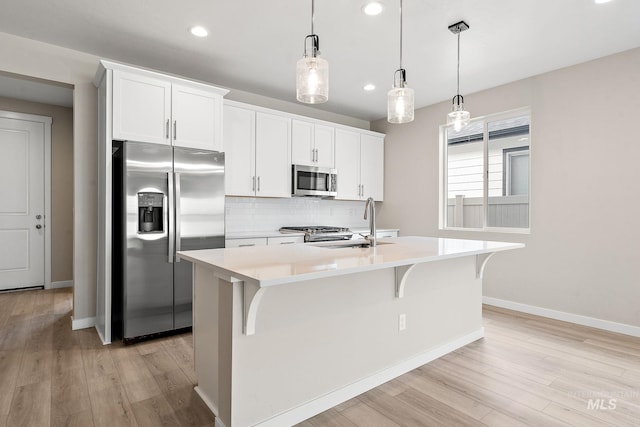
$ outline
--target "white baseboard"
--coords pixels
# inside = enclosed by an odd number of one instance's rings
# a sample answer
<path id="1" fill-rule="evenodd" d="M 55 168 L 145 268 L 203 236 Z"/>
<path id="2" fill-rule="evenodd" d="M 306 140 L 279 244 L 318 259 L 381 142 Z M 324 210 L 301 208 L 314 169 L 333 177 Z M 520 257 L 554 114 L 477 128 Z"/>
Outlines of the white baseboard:
<path id="1" fill-rule="evenodd" d="M 99 327 L 95 326 L 95 329 L 98 334 L 101 341 L 103 345 L 108 345 L 112 343 L 111 341 L 106 341 Z"/>
<path id="2" fill-rule="evenodd" d="M 193 388 L 207 406 L 215 415 L 215 427 L 226 427 L 219 418 L 219 411 L 217 406 L 211 401 L 207 395 L 203 393 L 201 389 L 197 385 Z"/>
<path id="3" fill-rule="evenodd" d="M 94 317 L 75 319 L 71 315 L 72 323 L 72 330 L 76 330 L 94 327 L 96 318 Z"/>
<path id="4" fill-rule="evenodd" d="M 73 286 L 73 281 L 71 280 L 66 280 L 68 281 L 63 281 L 51 282 L 51 288 L 55 289 L 60 288 L 74 287 Z"/>
<path id="5" fill-rule="evenodd" d="M 277 415 L 255 425 L 263 427 L 276 427 L 296 424 L 333 407 L 397 377 L 483 337 L 485 328 L 481 328 L 473 332 L 437 348 L 415 356 L 409 359 L 342 388 L 308 402 Z M 216 427 L 219 421 L 216 417 Z"/>
<path id="6" fill-rule="evenodd" d="M 640 327 L 601 319 L 539 307 L 485 296 L 482 303 L 489 305 L 508 309 L 563 321 L 613 332 L 619 333 L 636 337 L 640 337 Z"/>

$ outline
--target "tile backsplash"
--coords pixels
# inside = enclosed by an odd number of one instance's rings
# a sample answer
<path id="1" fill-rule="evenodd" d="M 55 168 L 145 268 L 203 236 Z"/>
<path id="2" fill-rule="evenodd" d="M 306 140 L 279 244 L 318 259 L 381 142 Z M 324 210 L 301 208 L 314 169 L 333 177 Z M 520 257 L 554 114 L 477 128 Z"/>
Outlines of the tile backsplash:
<path id="1" fill-rule="evenodd" d="M 365 201 L 348 201 L 301 197 L 285 198 L 266 198 L 234 197 L 226 196 L 226 234 L 249 231 L 273 231 L 285 226 L 295 226 L 318 225 L 358 228 L 368 228 L 368 220 L 363 220 Z"/>

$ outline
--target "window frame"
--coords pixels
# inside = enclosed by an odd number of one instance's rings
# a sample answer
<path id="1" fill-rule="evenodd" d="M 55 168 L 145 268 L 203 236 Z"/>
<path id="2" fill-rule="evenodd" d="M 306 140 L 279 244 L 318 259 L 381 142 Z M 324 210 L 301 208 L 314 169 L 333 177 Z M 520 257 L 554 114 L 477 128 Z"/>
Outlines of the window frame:
<path id="1" fill-rule="evenodd" d="M 529 146 L 521 146 L 519 147 L 515 147 L 502 150 L 503 154 L 503 175 L 502 182 L 503 180 L 502 193 L 503 196 L 515 196 L 512 193 L 512 162 L 514 157 L 523 156 L 529 156 L 529 167 L 530 165 L 530 152 Z"/>
<path id="2" fill-rule="evenodd" d="M 439 126 L 439 230 L 445 231 L 464 232 L 531 234 L 531 225 L 532 175 L 532 133 L 533 121 L 530 107 L 523 107 L 507 111 L 473 118 L 470 123 L 483 121 L 482 143 L 483 159 L 483 216 L 482 227 L 458 227 L 447 224 L 448 206 L 448 151 L 446 130 L 453 126 L 444 124 Z M 489 166 L 488 162 L 489 148 L 489 138 L 488 123 L 516 117 L 528 115 L 529 119 L 528 147 L 529 159 L 529 191 L 527 196 L 528 204 L 528 227 L 504 227 L 488 226 L 489 196 Z"/>

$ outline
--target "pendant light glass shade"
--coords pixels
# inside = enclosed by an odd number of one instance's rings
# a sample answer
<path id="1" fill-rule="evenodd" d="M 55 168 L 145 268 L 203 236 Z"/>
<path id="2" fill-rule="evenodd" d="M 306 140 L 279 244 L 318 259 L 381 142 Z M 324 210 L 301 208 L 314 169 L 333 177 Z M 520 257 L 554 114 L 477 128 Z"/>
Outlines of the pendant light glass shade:
<path id="1" fill-rule="evenodd" d="M 408 87 L 406 83 L 406 71 L 402 67 L 402 14 L 402 0 L 400 0 L 400 68 L 394 72 L 394 81 L 392 89 L 388 93 L 388 107 L 387 105 L 388 114 L 387 119 L 389 123 L 395 123 L 399 124 L 414 121 L 414 103 L 415 97 L 414 90 Z"/>
<path id="2" fill-rule="evenodd" d="M 453 125 L 455 131 L 459 131 L 464 127 L 468 125 L 470 121 L 470 113 L 464 109 L 464 99 L 459 90 L 460 72 L 460 33 L 470 28 L 463 20 L 459 22 L 448 27 L 448 28 L 452 33 L 457 35 L 457 95 L 452 98 L 452 111 L 447 116 L 447 125 Z"/>
<path id="3" fill-rule="evenodd" d="M 327 102 L 328 98 L 328 83 L 329 69 L 328 62 L 324 59 L 319 57 L 316 49 L 312 47 L 314 54 L 307 55 L 305 48 L 305 56 L 297 61 L 296 71 L 297 85 L 296 83 L 297 93 L 297 100 L 304 103 L 314 104 Z M 316 43 L 318 36 L 312 35 L 307 37 L 316 38 L 312 43 Z"/>
<path id="4" fill-rule="evenodd" d="M 453 124 L 454 130 L 458 131 L 462 128 L 468 125 L 470 121 L 470 113 L 464 110 L 464 100 L 461 95 L 457 95 L 453 98 L 452 103 L 453 103 L 452 112 L 448 113 L 447 118 L 447 125 Z"/>
<path id="5" fill-rule="evenodd" d="M 394 78 L 394 86 L 388 93 L 388 122 L 400 124 L 410 122 L 414 120 L 414 99 L 415 97 L 414 90 L 406 86 L 406 73 L 404 69 L 400 69 L 396 71 L 396 76 L 400 75 L 399 79 Z"/>
<path id="6" fill-rule="evenodd" d="M 304 46 L 304 56 L 297 62 L 296 69 L 296 97 L 299 102 L 314 104 L 323 103 L 328 101 L 329 79 L 329 69 L 328 62 L 324 59 L 320 57 L 319 44 L 319 37 L 315 34 L 313 29 L 315 11 L 314 4 L 314 0 L 312 0 L 312 9 L 311 34 L 305 37 Z"/>

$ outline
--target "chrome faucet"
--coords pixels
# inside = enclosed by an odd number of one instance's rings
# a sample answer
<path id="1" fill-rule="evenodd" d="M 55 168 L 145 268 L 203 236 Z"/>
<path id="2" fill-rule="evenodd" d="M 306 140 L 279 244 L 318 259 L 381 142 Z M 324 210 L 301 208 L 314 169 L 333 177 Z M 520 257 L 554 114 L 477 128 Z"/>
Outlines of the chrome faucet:
<path id="1" fill-rule="evenodd" d="M 364 216 L 365 221 L 367 218 L 369 212 L 369 216 L 370 234 L 366 238 L 370 243 L 371 248 L 376 246 L 376 227 L 375 206 L 374 199 L 370 196 L 366 201 Z"/>

